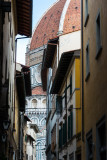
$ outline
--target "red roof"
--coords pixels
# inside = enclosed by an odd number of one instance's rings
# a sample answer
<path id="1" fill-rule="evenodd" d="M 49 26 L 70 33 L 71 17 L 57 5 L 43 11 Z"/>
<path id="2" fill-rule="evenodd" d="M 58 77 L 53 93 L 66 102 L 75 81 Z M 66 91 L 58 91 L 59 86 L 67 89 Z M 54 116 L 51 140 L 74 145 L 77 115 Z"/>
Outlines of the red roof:
<path id="1" fill-rule="evenodd" d="M 65 16 L 64 24 L 63 29 L 63 34 L 64 34 L 80 30 L 81 28 L 81 17 L 80 4 L 80 0 L 71 0 Z"/>
<path id="2" fill-rule="evenodd" d="M 51 39 L 56 38 L 57 36 L 57 31 L 58 33 L 60 19 L 63 8 L 66 1 L 67 0 L 61 0 L 59 1 L 48 10 L 48 11 L 43 17 L 37 27 L 33 35 L 30 46 L 30 50 L 33 50 L 44 45 L 45 44 L 47 44 L 48 40 Z"/>
<path id="3" fill-rule="evenodd" d="M 42 46 L 46 44 L 51 39 L 57 38 L 57 34 L 59 29 L 59 25 L 62 13 L 66 0 L 60 0 L 52 6 L 46 13 L 43 17 L 40 22 L 36 28 L 32 38 L 30 46 L 30 50 L 33 50 Z M 65 34 L 80 30 L 81 26 L 81 22 L 80 7 L 80 0 L 70 0 L 70 2 L 66 12 L 63 27 L 63 34 Z"/>

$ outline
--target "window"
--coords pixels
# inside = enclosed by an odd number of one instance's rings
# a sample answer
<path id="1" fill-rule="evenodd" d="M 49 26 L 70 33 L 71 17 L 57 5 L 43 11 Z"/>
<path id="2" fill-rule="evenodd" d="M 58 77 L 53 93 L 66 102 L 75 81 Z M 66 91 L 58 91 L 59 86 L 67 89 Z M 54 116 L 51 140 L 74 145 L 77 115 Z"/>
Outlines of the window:
<path id="1" fill-rule="evenodd" d="M 106 158 L 106 128 L 105 119 L 105 115 L 98 123 L 96 127 L 97 127 L 96 134 L 97 134 L 96 137 L 96 154 L 97 152 L 96 157 L 97 155 L 96 159 L 99 160 L 106 160 L 107 156 Z"/>
<path id="2" fill-rule="evenodd" d="M 72 93 L 72 75 L 71 73 L 70 80 L 70 96 Z"/>
<path id="3" fill-rule="evenodd" d="M 56 113 L 59 114 L 62 112 L 62 97 L 61 96 L 57 96 L 56 99 Z"/>
<path id="4" fill-rule="evenodd" d="M 46 124 L 46 120 L 44 118 L 41 122 L 41 126 Z"/>
<path id="5" fill-rule="evenodd" d="M 65 90 L 65 109 L 67 106 L 67 87 Z"/>
<path id="6" fill-rule="evenodd" d="M 86 80 L 87 80 L 90 74 L 90 70 L 89 61 L 89 42 L 86 47 Z"/>
<path id="7" fill-rule="evenodd" d="M 92 129 L 91 131 L 87 133 L 86 138 L 86 160 L 92 160 L 93 158 L 93 146 L 92 133 Z"/>
<path id="8" fill-rule="evenodd" d="M 72 138 L 73 134 L 73 113 L 72 111 L 68 117 L 68 140 L 70 140 Z"/>
<path id="9" fill-rule="evenodd" d="M 88 20 L 89 16 L 88 9 L 88 0 L 85 0 L 85 22 L 84 27 L 86 27 Z"/>
<path id="10" fill-rule="evenodd" d="M 32 101 L 32 108 L 36 108 L 37 106 L 37 101 L 38 100 L 34 99 Z"/>
<path id="11" fill-rule="evenodd" d="M 96 60 L 98 58 L 99 54 L 100 54 L 102 49 L 101 44 L 101 30 L 100 17 L 100 13 L 98 13 L 96 20 Z"/>

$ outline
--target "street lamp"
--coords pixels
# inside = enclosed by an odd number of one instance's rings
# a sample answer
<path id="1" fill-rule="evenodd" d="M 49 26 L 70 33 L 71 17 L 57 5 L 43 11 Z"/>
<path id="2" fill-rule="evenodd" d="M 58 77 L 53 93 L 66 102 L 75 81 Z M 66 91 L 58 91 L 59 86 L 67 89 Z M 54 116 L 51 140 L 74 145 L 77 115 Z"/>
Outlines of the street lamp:
<path id="1" fill-rule="evenodd" d="M 4 120 L 3 123 L 3 128 L 4 130 L 8 130 L 10 125 L 10 120 Z"/>

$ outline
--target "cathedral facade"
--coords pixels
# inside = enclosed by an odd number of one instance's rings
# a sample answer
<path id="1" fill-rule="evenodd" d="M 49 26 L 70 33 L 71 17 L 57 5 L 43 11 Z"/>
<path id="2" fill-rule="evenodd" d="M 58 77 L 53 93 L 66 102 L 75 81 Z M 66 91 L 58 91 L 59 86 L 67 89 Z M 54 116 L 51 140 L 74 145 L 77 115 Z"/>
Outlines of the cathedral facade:
<path id="1" fill-rule="evenodd" d="M 42 91 L 41 76 L 41 71 L 42 59 L 43 53 L 41 49 L 36 49 L 32 51 L 31 52 L 29 48 L 27 48 L 26 59 L 26 65 L 29 66 L 30 66 L 31 80 L 32 96 L 26 97 L 26 115 L 29 117 L 32 122 L 32 124 L 36 124 L 38 127 L 39 128 L 39 132 L 36 137 L 36 160 L 46 160 L 45 147 L 46 149 L 46 93 Z"/>

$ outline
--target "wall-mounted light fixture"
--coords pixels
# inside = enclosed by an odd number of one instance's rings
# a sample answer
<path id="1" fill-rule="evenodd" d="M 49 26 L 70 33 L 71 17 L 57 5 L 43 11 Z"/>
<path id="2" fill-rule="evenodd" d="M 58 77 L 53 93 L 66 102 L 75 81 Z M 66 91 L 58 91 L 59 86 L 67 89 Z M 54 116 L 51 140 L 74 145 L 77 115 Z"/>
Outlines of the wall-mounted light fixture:
<path id="1" fill-rule="evenodd" d="M 10 120 L 4 120 L 3 123 L 3 128 L 4 130 L 8 130 L 10 125 Z"/>

